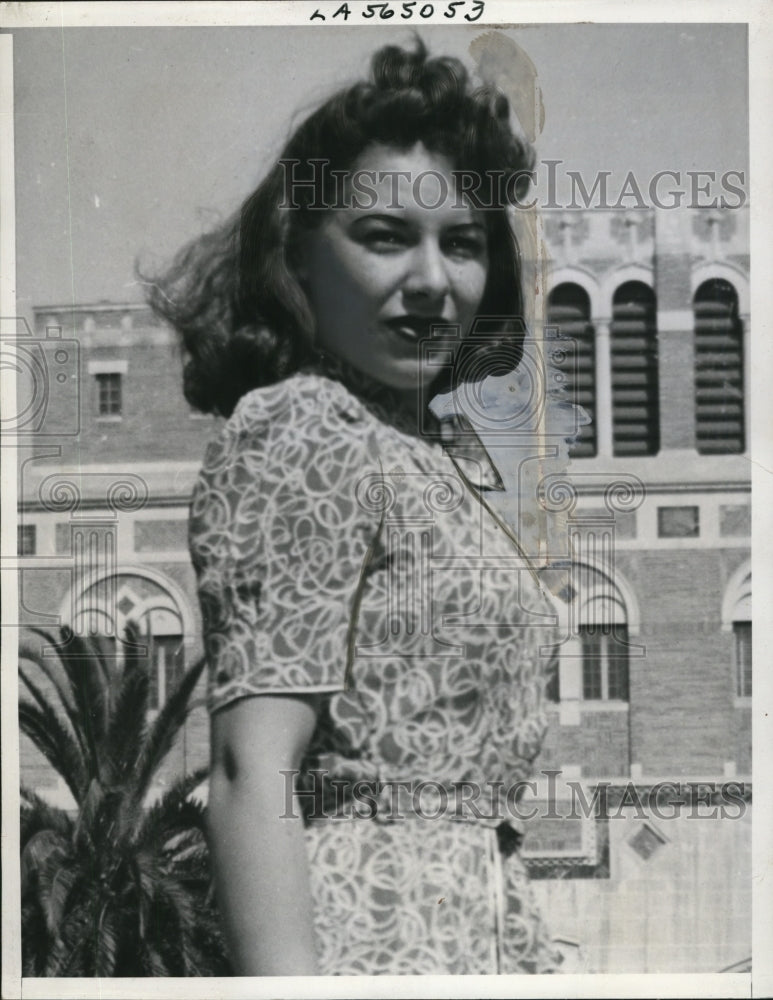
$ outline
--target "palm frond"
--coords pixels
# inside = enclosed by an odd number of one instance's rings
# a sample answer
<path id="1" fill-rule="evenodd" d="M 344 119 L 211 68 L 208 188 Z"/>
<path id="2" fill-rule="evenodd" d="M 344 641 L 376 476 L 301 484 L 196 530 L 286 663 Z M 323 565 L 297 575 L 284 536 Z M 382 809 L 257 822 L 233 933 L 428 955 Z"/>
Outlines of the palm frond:
<path id="1" fill-rule="evenodd" d="M 64 923 L 64 916 L 70 902 L 70 897 L 78 888 L 78 884 L 84 877 L 83 871 L 76 865 L 72 865 L 72 858 L 65 854 L 57 856 L 51 853 L 42 868 L 38 870 L 39 897 L 49 933 L 54 936 L 59 932 Z"/>
<path id="2" fill-rule="evenodd" d="M 173 932 L 176 936 L 176 946 L 180 949 L 184 944 L 184 937 L 195 928 L 198 916 L 196 902 L 191 893 L 174 877 L 167 876 L 159 881 L 155 888 L 155 901 L 157 906 L 166 913 L 166 927 L 168 932 Z"/>
<path id="3" fill-rule="evenodd" d="M 95 858 L 101 859 L 105 863 L 115 861 L 121 844 L 117 832 L 117 815 L 122 799 L 121 789 L 105 789 L 99 780 L 93 778 L 84 796 L 76 822 L 73 839 L 80 849 L 87 852 L 96 851 Z"/>
<path id="4" fill-rule="evenodd" d="M 70 842 L 59 833 L 49 829 L 40 829 L 28 838 L 21 852 L 20 863 L 20 872 L 22 892 L 27 888 L 33 879 L 46 870 L 52 858 L 56 861 L 62 862 L 67 858 L 70 848 Z"/>
<path id="5" fill-rule="evenodd" d="M 66 668 L 72 688 L 75 693 L 76 710 L 80 720 L 80 725 L 84 744 L 87 750 L 88 767 L 91 774 L 99 776 L 101 769 L 100 740 L 99 736 L 100 712 L 99 702 L 91 699 L 88 688 L 91 686 L 84 679 L 94 670 L 94 666 L 80 660 L 65 661 Z"/>
<path id="6" fill-rule="evenodd" d="M 133 882 L 133 889 L 138 905 L 138 912 L 139 934 L 142 939 L 147 932 L 147 927 L 150 917 L 155 885 L 159 876 L 158 867 L 153 856 L 148 852 L 137 852 L 132 858 L 130 864 L 131 877 Z"/>
<path id="7" fill-rule="evenodd" d="M 87 852 L 94 852 L 104 844 L 110 844 L 109 833 L 105 828 L 104 808 L 106 793 L 99 780 L 94 778 L 90 783 L 81 803 L 74 830 L 74 840 L 80 850 Z"/>
<path id="8" fill-rule="evenodd" d="M 42 971 L 42 976 L 93 976 L 93 963 L 89 961 L 89 949 L 93 944 L 93 935 L 88 931 L 92 923 L 91 915 L 92 901 L 87 899 L 80 902 L 71 913 L 68 923 L 57 936 L 50 951 Z"/>
<path id="9" fill-rule="evenodd" d="M 21 904 L 22 946 L 22 975 L 28 977 L 37 977 L 42 975 L 52 944 L 38 900 L 28 895 L 22 894 Z"/>
<path id="10" fill-rule="evenodd" d="M 90 655 L 93 655 L 93 661 L 100 675 L 97 679 L 99 693 L 92 709 L 96 718 L 96 730 L 100 735 L 100 740 L 106 732 L 109 724 L 112 707 L 112 698 L 120 662 L 117 645 L 115 639 L 97 635 L 90 637 Z"/>
<path id="11" fill-rule="evenodd" d="M 144 952 L 144 957 L 146 965 L 146 975 L 157 977 L 161 976 L 168 977 L 170 974 L 170 970 L 161 953 L 155 948 L 146 945 Z"/>
<path id="12" fill-rule="evenodd" d="M 138 757 L 135 783 L 137 796 L 144 797 L 158 768 L 173 745 L 177 735 L 190 711 L 190 698 L 203 671 L 206 661 L 202 656 L 185 673 L 177 686 L 168 698 L 154 721 Z"/>
<path id="13" fill-rule="evenodd" d="M 117 926 L 117 915 L 106 901 L 102 906 L 98 919 L 95 938 L 94 976 L 107 977 L 115 974 L 115 970 L 119 945 L 118 941 L 119 933 Z"/>
<path id="14" fill-rule="evenodd" d="M 100 750 L 105 740 L 105 725 L 109 721 L 115 670 L 110 668 L 108 642 L 112 647 L 112 640 L 95 636 L 85 637 L 77 636 L 70 630 L 62 629 L 68 637 L 66 648 L 60 649 L 59 655 L 70 684 L 76 709 L 80 719 L 85 742 L 93 761 L 93 769 L 98 775 L 101 762 Z"/>
<path id="15" fill-rule="evenodd" d="M 208 767 L 202 767 L 177 779 L 173 785 L 147 810 L 135 812 L 137 822 L 132 842 L 137 847 L 143 847 L 154 842 L 163 843 L 168 837 L 170 832 L 186 828 L 191 825 L 204 829 L 204 808 L 201 803 L 189 801 L 190 794 L 205 778 L 208 773 Z"/>
<path id="16" fill-rule="evenodd" d="M 146 740 L 146 717 L 149 701 L 150 679 L 147 661 L 141 658 L 134 659 L 126 658 L 118 679 L 117 688 L 104 742 L 104 758 L 110 773 L 110 781 L 116 784 L 134 780 L 138 757 Z"/>
<path id="17" fill-rule="evenodd" d="M 78 745 L 62 724 L 59 718 L 50 705 L 36 705 L 22 700 L 19 704 L 19 725 L 21 730 L 33 743 L 65 781 L 76 802 L 80 800 L 88 781 L 86 770 Z"/>
<path id="18" fill-rule="evenodd" d="M 23 850 L 28 839 L 36 833 L 43 830 L 51 830 L 66 838 L 71 836 L 73 829 L 72 819 L 66 811 L 56 806 L 52 806 L 29 788 L 22 786 L 20 790 L 20 845 Z"/>
<path id="19" fill-rule="evenodd" d="M 19 665 L 19 677 L 42 712 L 48 716 L 56 716 L 59 720 L 61 730 L 67 734 L 82 761 L 84 770 L 86 769 L 87 752 L 83 742 L 78 716 L 75 712 L 65 712 L 66 718 L 59 716 L 55 706 L 47 695 L 31 677 L 26 669 Z"/>
<path id="20" fill-rule="evenodd" d="M 36 630 L 58 653 L 62 664 L 46 659 L 32 641 L 22 649 L 29 662 L 22 676 L 31 700 L 23 699 L 19 708 L 20 727 L 65 780 L 79 807 L 75 819 L 26 788 L 21 788 L 23 956 L 24 969 L 34 975 L 78 976 L 215 974 L 225 968 L 223 944 L 213 904 L 203 805 L 190 796 L 207 775 L 206 766 L 179 778 L 149 809 L 143 804 L 151 783 L 190 712 L 192 694 L 205 666 L 203 658 L 189 668 L 148 731 L 145 720 L 150 683 L 149 658 L 115 657 L 108 640 L 78 638 L 63 628 L 61 643 L 55 634 Z M 126 629 L 129 646 L 138 636 L 137 630 Z"/>
<path id="21" fill-rule="evenodd" d="M 167 841 L 164 849 L 167 856 L 171 858 L 177 868 L 185 866 L 186 870 L 191 869 L 207 855 L 207 843 L 204 829 L 191 828 L 172 833 L 172 838 Z"/>
<path id="22" fill-rule="evenodd" d="M 71 692 L 62 682 L 59 673 L 66 675 L 61 661 L 57 656 L 56 663 L 51 663 L 51 658 L 45 655 L 44 648 L 32 642 L 29 634 L 24 634 L 20 640 L 18 652 L 19 660 L 27 660 L 34 663 L 44 674 L 55 690 L 61 705 L 73 731 L 81 746 L 81 751 L 85 756 L 86 750 L 82 735 L 79 715 L 73 702 Z M 29 626 L 26 633 L 33 633 L 45 639 L 49 646 L 55 649 L 59 649 L 59 644 L 53 634 L 42 628 Z M 29 684 L 28 676 L 20 667 L 20 674 L 25 684 Z"/>

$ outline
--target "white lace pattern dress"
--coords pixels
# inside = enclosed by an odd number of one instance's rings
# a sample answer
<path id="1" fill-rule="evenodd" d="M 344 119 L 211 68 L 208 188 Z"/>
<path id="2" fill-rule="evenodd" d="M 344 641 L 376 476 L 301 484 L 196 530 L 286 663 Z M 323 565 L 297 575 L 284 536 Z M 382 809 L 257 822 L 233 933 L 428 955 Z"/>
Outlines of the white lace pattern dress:
<path id="1" fill-rule="evenodd" d="M 207 451 L 191 504 L 190 547 L 197 576 L 209 670 L 208 705 L 213 713 L 241 698 L 264 694 L 322 693 L 322 709 L 294 802 L 305 813 L 320 969 L 325 974 L 424 973 L 495 973 L 552 971 L 557 958 L 533 900 L 526 871 L 503 805 L 508 789 L 529 777 L 544 733 L 543 695 L 556 629 L 552 607 L 505 532 L 464 482 L 440 441 L 416 435 L 381 402 L 320 367 L 307 367 L 280 383 L 246 393 Z"/>

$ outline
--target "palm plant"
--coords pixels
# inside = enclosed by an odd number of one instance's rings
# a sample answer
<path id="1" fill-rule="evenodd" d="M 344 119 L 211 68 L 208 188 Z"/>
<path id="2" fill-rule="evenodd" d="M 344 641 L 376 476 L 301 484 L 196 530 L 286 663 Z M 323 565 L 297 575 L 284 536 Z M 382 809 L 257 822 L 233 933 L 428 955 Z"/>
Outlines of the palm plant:
<path id="1" fill-rule="evenodd" d="M 25 787 L 21 794 L 21 845 L 23 972 L 32 976 L 115 976 L 224 975 L 229 971 L 213 905 L 204 828 L 204 806 L 189 795 L 206 775 L 206 768 L 180 777 L 150 808 L 145 805 L 153 780 L 189 713 L 191 696 L 204 667 L 201 659 L 187 670 L 153 721 L 148 721 L 150 656 L 116 656 L 115 642 L 104 638 L 80 638 L 64 627 L 58 637 L 35 628 L 20 647 L 20 677 L 30 697 L 19 702 L 20 727 L 65 781 L 78 807 L 74 814 L 50 805 Z M 125 650 L 137 649 L 140 638 L 135 626 L 126 628 Z M 43 655 L 41 640 L 56 650 L 57 656 Z"/>

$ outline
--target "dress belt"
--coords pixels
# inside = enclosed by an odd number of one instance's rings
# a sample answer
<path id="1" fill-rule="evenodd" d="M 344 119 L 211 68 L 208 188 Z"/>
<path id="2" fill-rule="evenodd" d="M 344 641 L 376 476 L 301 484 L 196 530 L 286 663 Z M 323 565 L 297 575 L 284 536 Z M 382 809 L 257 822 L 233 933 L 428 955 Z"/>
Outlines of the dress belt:
<path id="1" fill-rule="evenodd" d="M 448 822 L 469 824 L 495 832 L 499 853 L 508 856 L 518 850 L 523 839 L 524 831 L 520 820 L 512 816 L 505 817 L 499 803 L 483 802 L 465 803 L 466 808 L 455 809 L 448 797 L 435 790 L 431 796 L 422 794 L 418 801 L 413 795 L 399 795 L 395 798 L 391 793 L 344 799 L 338 806 L 306 811 L 305 819 L 308 825 L 324 822 L 367 821 L 380 825 L 395 825 L 407 821 Z"/>
<path id="2" fill-rule="evenodd" d="M 325 776 L 325 780 L 315 783 L 315 791 L 307 788 L 302 793 L 306 823 L 315 823 L 328 821 L 367 820 L 379 824 L 391 824 L 416 820 L 465 823 L 494 830 L 499 853 L 508 856 L 518 850 L 525 834 L 522 821 L 505 807 L 498 783 L 492 782 L 493 787 L 479 784 L 477 797 L 471 795 L 470 788 L 475 787 L 472 782 L 405 779 L 382 780 L 376 777 L 336 777 L 326 770 L 307 772 L 307 777 Z"/>

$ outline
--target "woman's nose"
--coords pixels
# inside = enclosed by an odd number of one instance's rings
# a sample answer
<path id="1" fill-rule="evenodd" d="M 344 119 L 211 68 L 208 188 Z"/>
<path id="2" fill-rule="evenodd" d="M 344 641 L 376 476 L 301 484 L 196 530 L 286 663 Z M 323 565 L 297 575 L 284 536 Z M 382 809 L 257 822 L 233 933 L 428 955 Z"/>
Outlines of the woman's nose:
<path id="1" fill-rule="evenodd" d="M 425 240 L 416 245 L 410 257 L 404 285 L 404 292 L 407 298 L 414 298 L 418 301 L 430 303 L 435 306 L 438 301 L 443 299 L 449 290 L 448 276 L 441 248 L 433 240 Z"/>

